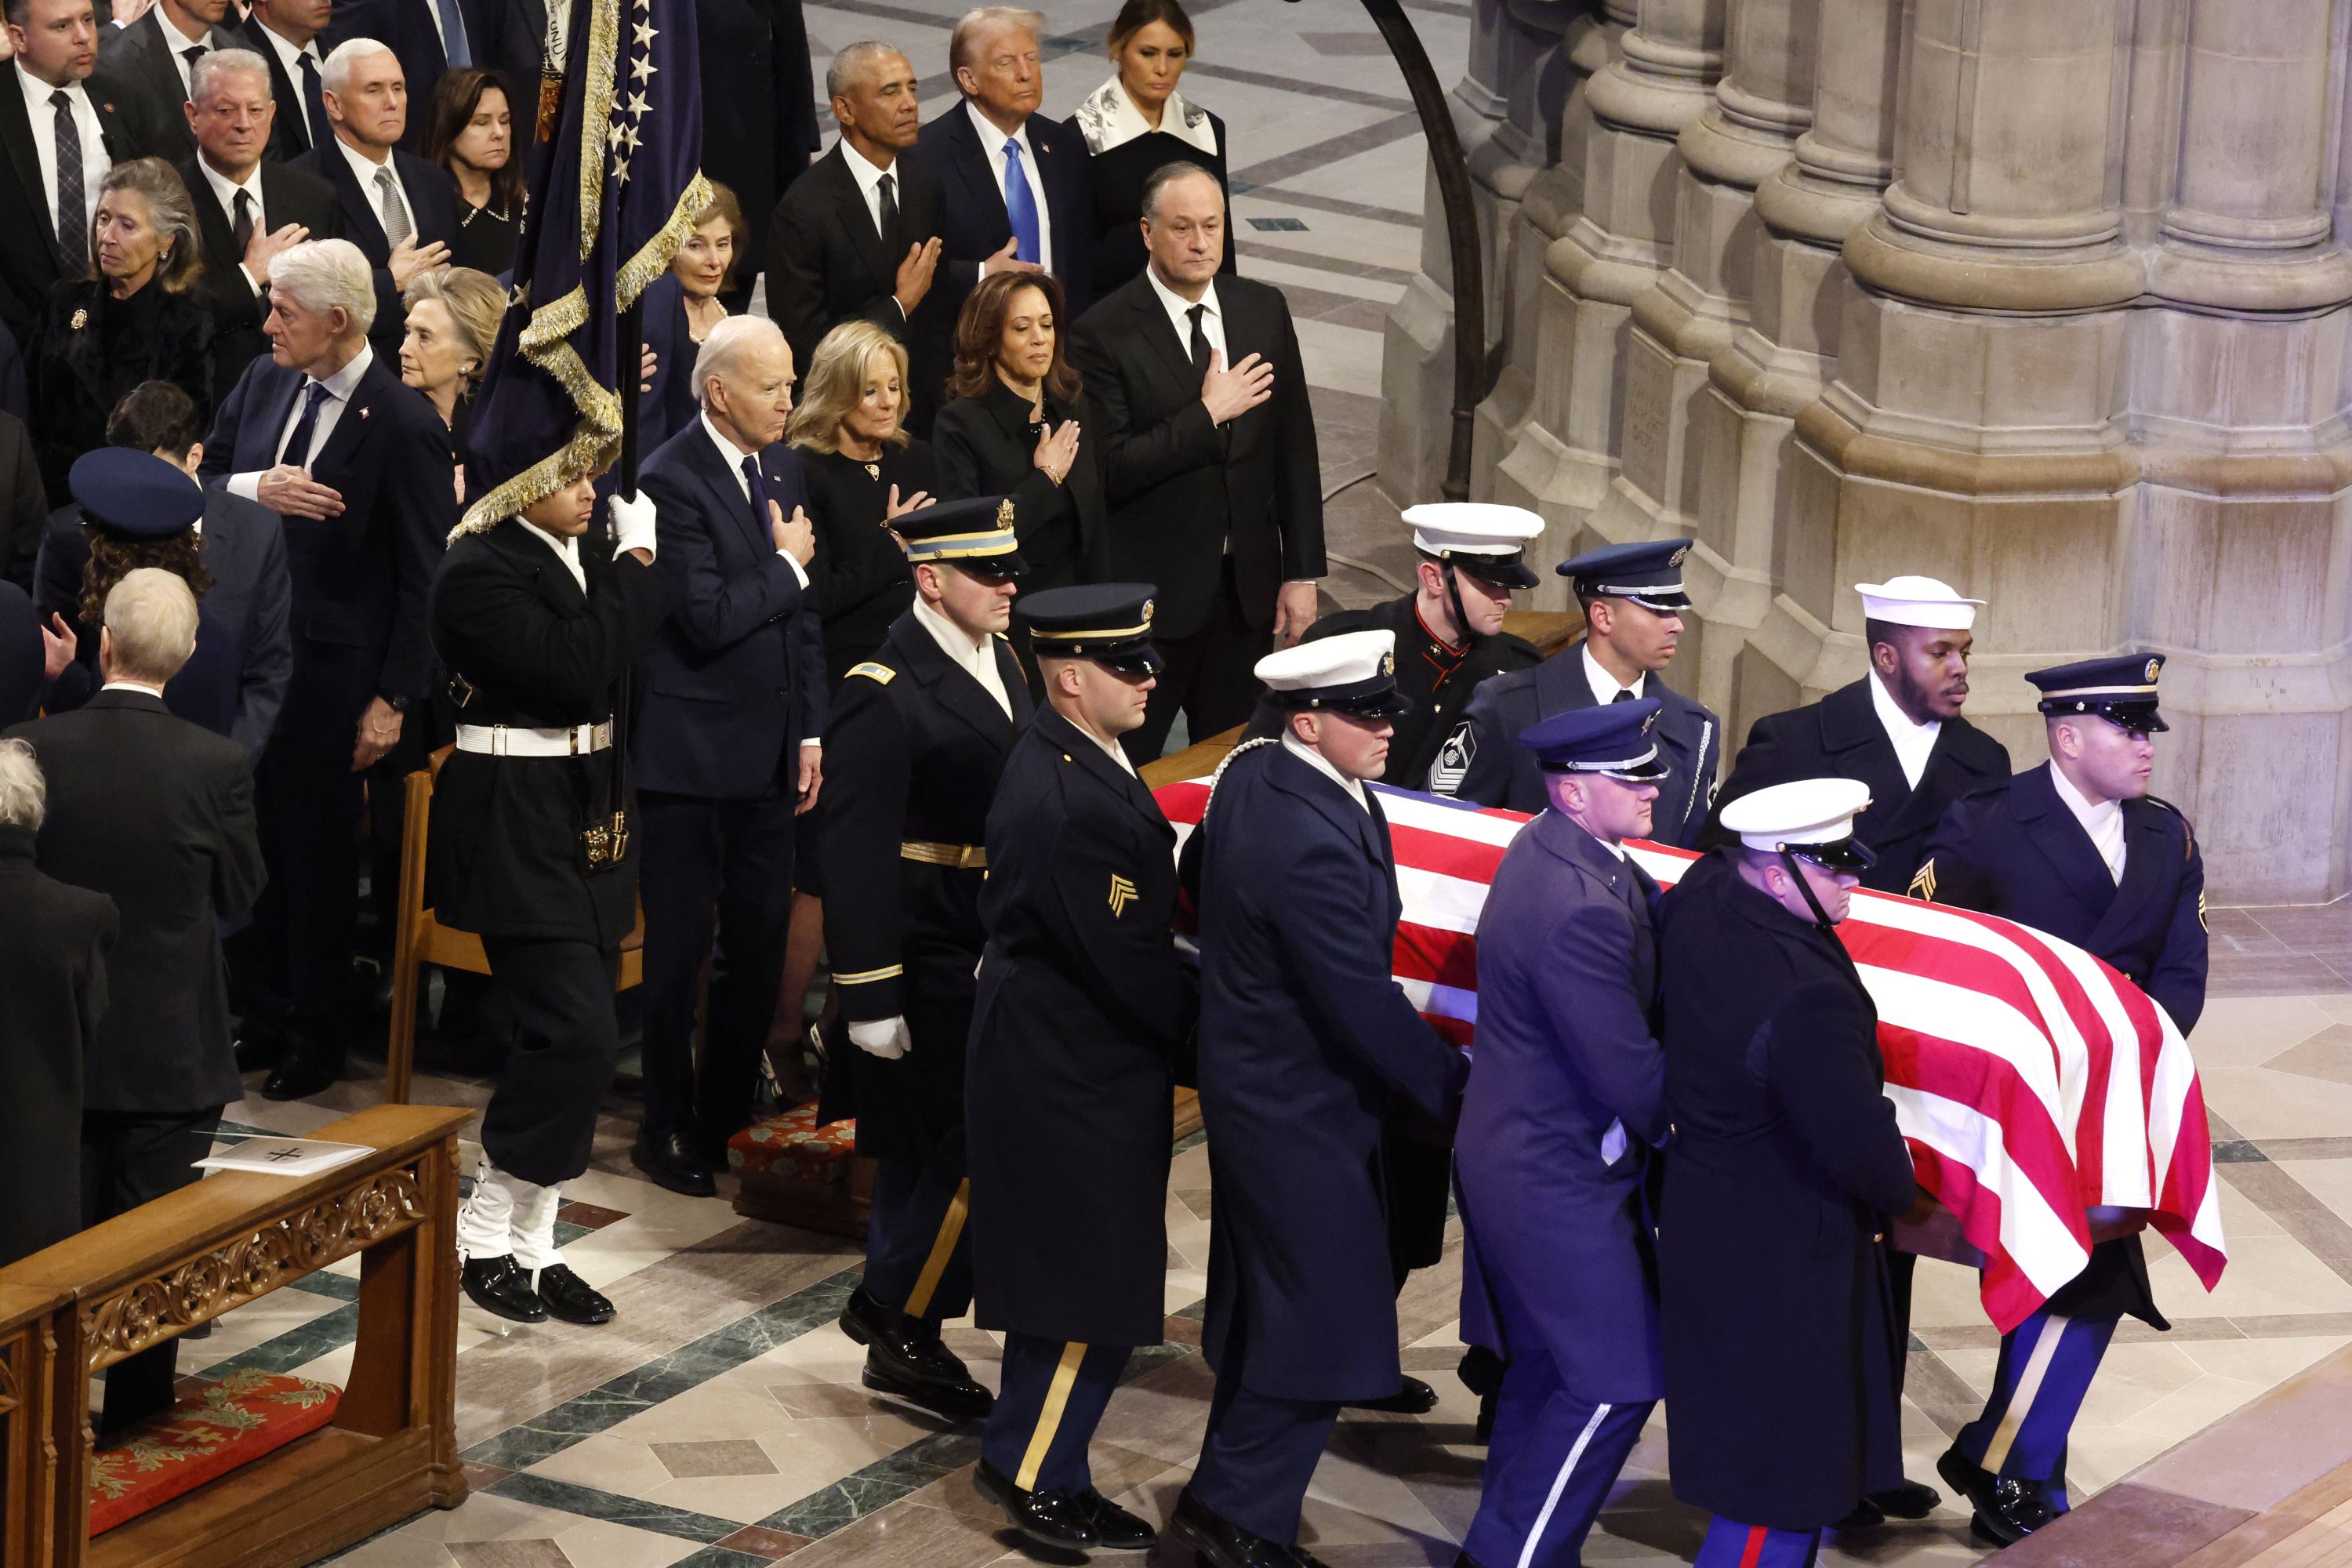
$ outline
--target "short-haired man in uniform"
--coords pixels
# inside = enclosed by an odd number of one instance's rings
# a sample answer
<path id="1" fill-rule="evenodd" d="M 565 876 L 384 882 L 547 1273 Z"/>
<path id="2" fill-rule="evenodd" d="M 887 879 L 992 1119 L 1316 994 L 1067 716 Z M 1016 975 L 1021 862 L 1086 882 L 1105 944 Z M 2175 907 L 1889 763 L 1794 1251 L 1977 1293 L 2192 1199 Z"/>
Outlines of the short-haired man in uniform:
<path id="1" fill-rule="evenodd" d="M 1092 1482 L 1087 1447 L 1133 1346 L 1159 1343 L 1164 1324 L 1169 1121 L 1174 1058 L 1190 1034 L 1196 998 L 1174 944 L 1175 834 L 1117 739 L 1142 723 L 1160 658 L 1150 643 L 1153 587 L 1115 583 L 1048 589 L 1023 601 L 1045 698 L 1006 759 L 989 816 L 982 910 L 988 934 L 971 1041 L 967 1090 L 975 1289 L 980 1326 L 1005 1333 L 1001 1393 L 984 1431 L 976 1482 L 1024 1536 L 1058 1550 L 1146 1551 L 1157 1538 L 1151 1526 L 1106 1499 Z"/>
<path id="2" fill-rule="evenodd" d="M 2139 985 L 2186 1036 L 2202 1013 L 2209 971 L 2203 867 L 2189 822 L 2176 807 L 2147 794 L 2157 734 L 2168 729 L 2157 704 L 2163 656 L 2135 653 L 2033 671 L 2025 678 L 2040 689 L 2051 761 L 1953 804 L 1934 833 L 1911 886 L 1913 895 L 2013 920 L 2083 947 Z M 1937 1468 L 1974 1505 L 1973 1529 L 1981 1538 L 2010 1544 L 2068 1509 L 2063 1473 L 2067 1435 L 2120 1318 L 2131 1314 L 2163 1331 L 2137 1234 L 2146 1215 L 2134 1209 L 2094 1217 L 2095 1246 L 2086 1268 L 2002 1340 L 1993 1391 L 1981 1416 L 1963 1428 Z"/>
<path id="3" fill-rule="evenodd" d="M 1725 811 L 1724 823 L 1739 839 L 1693 865 L 1660 906 L 1661 1026 L 1671 1128 L 1658 1246 L 1670 1467 L 1674 1495 L 1715 1515 L 1695 1568 L 1801 1568 L 1813 1562 L 1821 1531 L 1845 1515 L 1856 1499 L 1901 1480 L 1900 1416 L 1883 1237 L 1888 1215 L 1925 1216 L 1909 1152 L 1884 1092 L 1874 1006 L 1835 931 L 1870 857 L 1852 831 L 1868 792 L 1854 781 L 1815 778 L 1763 789 Z"/>
<path id="4" fill-rule="evenodd" d="M 517 1034 L 481 1124 L 482 1162 L 456 1224 L 465 1293 L 487 1311 L 518 1321 L 608 1322 L 614 1306 L 563 1263 L 553 1237 L 562 1184 L 587 1169 L 597 1114 L 620 1052 L 614 998 L 621 945 L 636 921 L 637 857 L 630 842 L 629 801 L 613 730 L 616 692 L 655 640 L 670 604 L 654 570 L 656 510 L 649 499 L 611 500 L 612 536 L 591 529 L 595 505 L 593 474 L 498 516 L 506 480 L 476 464 L 468 480 L 480 501 L 443 559 L 430 592 L 430 629 L 457 706 L 456 747 L 435 784 L 427 899 L 441 923 L 481 936 L 497 996 Z"/>
<path id="5" fill-rule="evenodd" d="M 1507 1350 L 1477 1514 L 1462 1546 L 1465 1568 L 1578 1561 L 1584 1540 L 1662 1391 L 1654 1248 L 1644 1184 L 1654 1147 L 1665 1141 L 1664 1058 L 1655 1037 L 1657 885 L 1622 849 L 1624 839 L 1649 837 L 1655 800 L 1672 782 L 1654 734 L 1661 704 L 1655 698 L 1560 712 L 1517 738 L 1545 770 L 1551 805 L 1511 842 L 1478 919 L 1478 1060 L 1465 1096 L 1457 1153 L 1464 1231 L 1464 1331 Z"/>
<path id="6" fill-rule="evenodd" d="M 1561 563 L 1555 570 L 1570 579 L 1588 624 L 1580 642 L 1533 667 L 1497 677 L 1481 685 L 1465 718 L 1445 739 L 1433 763 L 1428 786 L 1433 793 L 1531 814 L 1544 810 L 1549 798 L 1543 771 L 1515 739 L 1544 719 L 1572 710 L 1654 697 L 1662 704 L 1655 735 L 1675 783 L 1655 803 L 1651 839 L 1689 847 L 1705 819 L 1720 756 L 1722 724 L 1707 708 L 1665 686 L 1661 673 L 1674 657 L 1683 627 L 1680 615 L 1692 607 L 1681 576 L 1691 542 L 1673 539 L 1602 547 Z"/>
<path id="7" fill-rule="evenodd" d="M 987 1415 L 993 1399 L 940 1340 L 940 1323 L 962 1314 L 971 1300 L 971 1241 L 966 1230 L 965 1066 L 978 963 L 986 939 L 980 900 L 986 876 L 985 827 L 999 773 L 1031 711 L 1030 691 L 1004 633 L 1021 565 L 1011 500 L 989 497 L 936 505 L 896 518 L 918 592 L 869 661 L 854 666 L 836 692 L 826 740 L 827 818 L 816 848 L 827 897 L 824 921 L 834 990 L 852 1050 L 835 1051 L 822 1116 L 856 1116 L 857 1152 L 878 1162 L 866 1241 L 866 1273 L 839 1320 L 845 1334 L 868 1349 L 862 1382 L 955 1421 Z"/>
<path id="8" fill-rule="evenodd" d="M 1223 768 L 1186 856 L 1199 889 L 1202 998 L 1198 1078 L 1213 1178 L 1213 1244 L 1202 1348 L 1217 1376 L 1202 1452 L 1171 1526 L 1210 1568 L 1315 1567 L 1316 1559 L 1294 1544 L 1302 1501 L 1342 1404 L 1391 1395 L 1402 1379 L 1378 1157 L 1389 1102 L 1405 1100 L 1440 1126 L 1451 1121 L 1468 1065 L 1431 1029 L 1393 978 L 1393 939 L 1402 911 L 1387 818 L 1363 782 L 1381 775 L 1399 696 L 1391 634 L 1366 631 L 1303 643 L 1260 658 L 1254 672 L 1290 712 L 1282 738 L 1236 751 Z"/>

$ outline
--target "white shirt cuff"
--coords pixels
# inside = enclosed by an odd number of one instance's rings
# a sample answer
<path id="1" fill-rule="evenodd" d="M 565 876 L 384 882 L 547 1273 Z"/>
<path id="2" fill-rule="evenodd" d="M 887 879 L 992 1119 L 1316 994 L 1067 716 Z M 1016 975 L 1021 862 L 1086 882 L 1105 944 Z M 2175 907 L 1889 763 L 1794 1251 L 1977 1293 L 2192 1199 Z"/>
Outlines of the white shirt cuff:
<path id="1" fill-rule="evenodd" d="M 809 587 L 810 580 L 805 570 L 797 560 L 787 552 L 780 550 L 776 552 L 792 570 L 801 588 L 804 591 Z"/>
<path id="2" fill-rule="evenodd" d="M 249 268 L 244 262 L 239 262 L 237 268 L 240 275 L 247 284 L 250 290 L 257 298 L 265 293 L 265 284 L 256 279 Z"/>
<path id="3" fill-rule="evenodd" d="M 258 485 L 263 476 L 261 471 L 248 471 L 231 475 L 226 484 L 230 493 L 247 500 L 258 501 Z"/>
<path id="4" fill-rule="evenodd" d="M 809 736 L 803 739 L 800 743 L 804 748 L 821 746 L 822 742 L 821 736 Z"/>

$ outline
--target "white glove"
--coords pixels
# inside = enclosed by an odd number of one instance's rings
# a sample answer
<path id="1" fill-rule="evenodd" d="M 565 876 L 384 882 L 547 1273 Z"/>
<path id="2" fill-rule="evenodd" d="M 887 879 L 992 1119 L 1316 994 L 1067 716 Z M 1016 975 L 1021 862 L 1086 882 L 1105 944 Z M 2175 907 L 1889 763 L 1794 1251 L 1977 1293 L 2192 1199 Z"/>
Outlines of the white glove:
<path id="1" fill-rule="evenodd" d="M 880 1059 L 896 1060 L 905 1056 L 911 1047 L 911 1037 L 905 1016 L 897 1016 L 849 1024 L 847 1032 L 851 1040 L 857 1047 Z"/>
<path id="2" fill-rule="evenodd" d="M 615 553 L 641 548 L 651 557 L 656 553 L 656 509 L 649 495 L 641 491 L 633 500 L 615 492 L 610 499 L 611 531 Z"/>

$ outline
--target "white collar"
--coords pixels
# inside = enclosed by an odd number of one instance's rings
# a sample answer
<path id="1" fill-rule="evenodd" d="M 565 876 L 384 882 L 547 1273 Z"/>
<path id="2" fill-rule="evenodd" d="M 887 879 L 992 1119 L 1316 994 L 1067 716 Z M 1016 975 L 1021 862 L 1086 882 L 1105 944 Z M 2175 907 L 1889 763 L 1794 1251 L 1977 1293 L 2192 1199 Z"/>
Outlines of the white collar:
<path id="1" fill-rule="evenodd" d="M 1189 300 L 1168 287 L 1158 276 L 1155 270 L 1147 263 L 1143 272 L 1152 289 L 1174 321 L 1182 321 L 1186 320 L 1192 308 L 1196 304 L 1206 307 L 1206 317 L 1222 321 L 1222 315 L 1214 279 L 1211 279 L 1199 300 Z"/>
<path id="2" fill-rule="evenodd" d="M 999 129 L 982 111 L 975 99 L 965 97 L 963 104 L 984 151 L 992 161 L 1002 157 L 1004 141 L 1009 137 L 1020 143 L 1024 162 L 1034 162 L 1033 147 L 1026 134 L 1026 120 L 1019 129 L 1008 133 Z"/>
<path id="3" fill-rule="evenodd" d="M 838 142 L 844 162 L 862 193 L 870 194 L 884 177 L 895 174 L 895 156 L 890 165 L 877 165 L 856 149 L 844 137 Z"/>
<path id="4" fill-rule="evenodd" d="M 163 7 L 159 2 L 152 9 L 169 52 L 174 57 L 174 64 L 184 69 L 190 64 L 184 58 L 185 49 L 200 47 L 209 50 L 211 47 L 208 37 L 192 37 L 181 33 L 165 14 Z"/>
<path id="5" fill-rule="evenodd" d="M 2074 784 L 2053 758 L 2048 765 L 2058 795 L 2080 823 L 2088 830 L 2121 816 L 2121 801 L 2112 800 L 2095 805 Z"/>
<path id="6" fill-rule="evenodd" d="M 533 524 L 518 515 L 514 520 L 527 532 L 540 539 L 561 558 L 584 594 L 586 588 L 584 567 L 580 558 L 577 538 L 557 536 Z"/>
<path id="7" fill-rule="evenodd" d="M 1591 650 L 1590 642 L 1580 643 L 1582 670 L 1598 706 L 1613 703 L 1620 689 L 1630 689 L 1636 700 L 1645 696 L 1646 672 L 1637 677 L 1631 688 L 1622 687 L 1615 677 L 1598 662 Z"/>
<path id="8" fill-rule="evenodd" d="M 124 679 L 116 679 L 106 682 L 101 688 L 101 691 L 127 690 L 151 696 L 161 700 L 164 694 L 162 688 L 140 682 Z"/>
<path id="9" fill-rule="evenodd" d="M 976 674 L 983 660 L 993 669 L 993 652 L 989 638 L 984 636 L 976 642 L 961 627 L 929 605 L 918 594 L 911 605 L 918 619 L 948 656 L 961 667 Z"/>
<path id="10" fill-rule="evenodd" d="M 260 174 L 261 163 L 257 160 L 244 182 L 234 181 L 213 166 L 200 151 L 196 161 L 208 184 L 218 197 L 225 210 L 233 210 L 236 193 L 241 190 L 250 195 L 257 209 L 263 205 Z"/>
<path id="11" fill-rule="evenodd" d="M 749 485 L 741 471 L 741 465 L 746 458 L 757 456 L 744 451 L 717 428 L 706 411 L 698 416 L 699 423 L 709 437 L 720 453 L 724 461 L 740 486 L 743 487 L 748 494 Z"/>
<path id="12" fill-rule="evenodd" d="M 1116 74 L 1080 104 L 1074 117 L 1092 155 L 1097 155 L 1153 132 L 1166 134 L 1213 156 L 1219 154 L 1215 128 L 1206 111 L 1186 101 L 1180 92 L 1171 91 L 1164 106 L 1160 125 L 1152 127 L 1129 95 Z"/>
<path id="13" fill-rule="evenodd" d="M 1896 703 L 1886 690 L 1874 667 L 1868 674 L 1874 710 L 1891 738 L 1900 742 L 1907 738 L 1925 737 L 1931 742 L 1940 729 L 1940 721 L 1932 720 L 1923 724 L 1914 721 Z"/>
<path id="14" fill-rule="evenodd" d="M 392 149 L 386 149 L 382 163 L 374 162 L 338 134 L 333 137 L 334 144 L 350 165 L 362 191 L 372 203 L 376 199 L 375 181 L 380 171 L 391 171 L 395 185 L 402 190 L 404 203 L 407 197 Z"/>
<path id="15" fill-rule="evenodd" d="M 1318 752 L 1297 739 L 1286 726 L 1281 740 L 1283 747 L 1335 783 L 1357 804 L 1369 813 L 1370 807 L 1362 783 L 1341 773 Z"/>
<path id="16" fill-rule="evenodd" d="M 257 16 L 254 19 L 262 36 L 268 40 L 279 58 L 281 64 L 299 89 L 300 81 L 298 61 L 306 55 L 317 65 L 322 65 L 322 57 L 314 39 L 308 43 L 298 45 L 273 30 L 265 20 Z"/>
<path id="17" fill-rule="evenodd" d="M 88 101 L 85 83 L 80 81 L 70 83 L 60 89 L 45 82 L 31 73 L 20 57 L 14 61 L 16 76 L 29 108 L 46 112 L 51 109 L 50 99 L 56 91 L 64 90 L 76 101 L 77 110 L 86 106 Z"/>
<path id="18" fill-rule="evenodd" d="M 373 362 L 373 345 L 363 342 L 359 353 L 339 371 L 322 380 L 316 378 L 339 403 L 347 402 Z"/>

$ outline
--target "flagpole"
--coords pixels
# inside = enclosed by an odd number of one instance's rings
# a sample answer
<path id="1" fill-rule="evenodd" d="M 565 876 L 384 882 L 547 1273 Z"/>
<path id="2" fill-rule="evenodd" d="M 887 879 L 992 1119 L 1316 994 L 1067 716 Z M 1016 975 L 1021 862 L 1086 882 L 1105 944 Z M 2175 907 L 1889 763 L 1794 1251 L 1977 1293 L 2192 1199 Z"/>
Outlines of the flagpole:
<path id="1" fill-rule="evenodd" d="M 615 492 L 629 500 L 636 500 L 639 460 L 640 399 L 642 387 L 643 341 L 641 321 L 643 302 L 642 295 L 621 312 L 616 331 L 620 362 L 621 442 L 615 470 Z M 640 343 L 639 354 L 633 359 L 626 352 L 627 343 Z M 672 374 L 679 374 L 677 367 L 668 367 Z"/>

